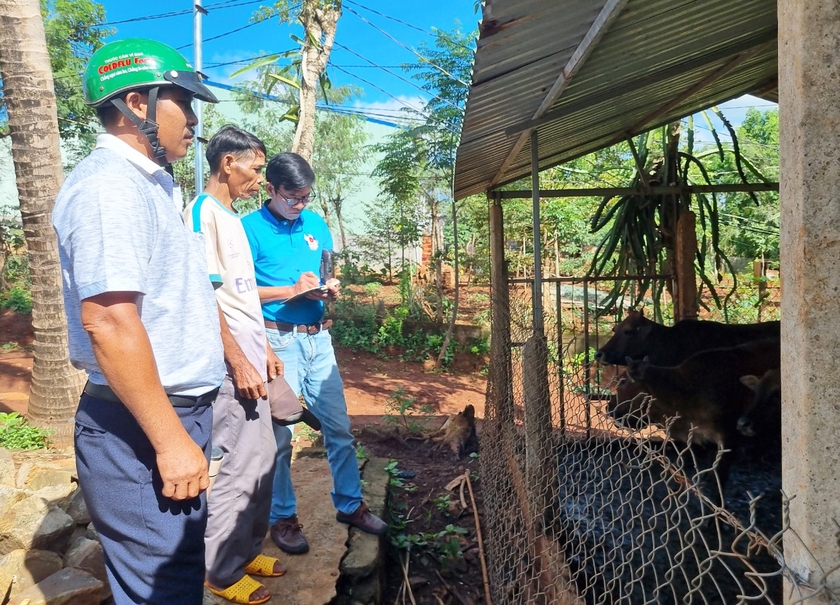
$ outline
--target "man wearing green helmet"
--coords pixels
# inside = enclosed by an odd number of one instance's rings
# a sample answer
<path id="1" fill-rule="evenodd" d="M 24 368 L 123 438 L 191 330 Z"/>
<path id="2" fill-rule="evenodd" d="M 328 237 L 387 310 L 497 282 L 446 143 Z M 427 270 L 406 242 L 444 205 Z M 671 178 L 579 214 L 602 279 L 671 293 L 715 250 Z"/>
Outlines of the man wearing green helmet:
<path id="1" fill-rule="evenodd" d="M 166 167 L 186 154 L 197 121 L 190 104 L 194 98 L 217 101 L 185 59 L 171 47 L 151 40 L 131 39 L 104 45 L 91 58 L 84 76 L 85 101 L 96 108 L 106 132 L 97 138 L 96 148 L 69 174 L 56 199 L 52 220 L 58 239 L 72 363 L 87 372 L 89 379 L 79 402 L 75 430 L 76 458 L 80 487 L 101 541 L 114 600 L 119 605 L 131 603 L 201 604 L 204 575 L 204 538 L 212 405 L 225 374 L 218 312 L 212 287 L 208 280 L 203 241 L 183 225 L 180 193 Z"/>

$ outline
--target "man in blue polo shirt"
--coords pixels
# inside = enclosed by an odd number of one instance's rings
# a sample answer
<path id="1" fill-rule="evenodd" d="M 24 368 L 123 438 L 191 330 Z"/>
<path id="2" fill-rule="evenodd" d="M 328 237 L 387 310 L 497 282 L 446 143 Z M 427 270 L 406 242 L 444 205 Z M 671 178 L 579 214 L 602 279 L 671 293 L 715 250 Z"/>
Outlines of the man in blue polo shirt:
<path id="1" fill-rule="evenodd" d="M 330 320 L 323 321 L 324 301 L 336 299 L 339 292 L 337 279 L 322 284 L 319 276 L 323 251 L 332 252 L 333 242 L 328 227 L 322 217 L 304 208 L 315 196 L 311 189 L 316 176 L 305 159 L 295 153 L 280 153 L 267 163 L 265 178 L 270 201 L 259 210 L 241 219 L 254 257 L 255 270 L 268 341 L 284 365 L 284 377 L 294 391 L 303 395 L 308 407 L 320 420 L 334 485 L 331 495 L 337 511 L 337 520 L 378 536 L 387 532 L 387 525 L 369 511 L 362 499 L 360 479 L 343 389 L 329 332 Z M 290 474 L 291 452 L 291 430 L 275 424 L 274 429 L 278 449 L 271 510 L 271 536 L 281 550 L 290 554 L 304 554 L 310 549 L 297 518 L 296 501 Z"/>

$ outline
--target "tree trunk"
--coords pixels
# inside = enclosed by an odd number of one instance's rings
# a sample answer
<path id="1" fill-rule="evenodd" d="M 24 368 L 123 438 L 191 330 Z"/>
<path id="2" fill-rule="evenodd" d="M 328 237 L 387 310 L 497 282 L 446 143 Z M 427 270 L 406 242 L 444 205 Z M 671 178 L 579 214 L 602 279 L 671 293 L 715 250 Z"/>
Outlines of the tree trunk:
<path id="1" fill-rule="evenodd" d="M 313 151 L 317 90 L 320 78 L 324 71 L 329 60 L 334 41 L 337 23 L 342 11 L 341 0 L 326 1 L 322 0 L 304 0 L 299 17 L 305 29 L 302 57 L 300 90 L 299 95 L 300 113 L 291 150 L 311 162 Z"/>
<path id="2" fill-rule="evenodd" d="M 432 234 L 433 254 L 435 270 L 436 301 L 435 314 L 435 321 L 438 325 L 443 323 L 443 277 L 442 273 L 443 253 L 442 235 L 439 229 L 439 202 L 435 199 L 431 197 L 431 212 Z"/>
<path id="3" fill-rule="evenodd" d="M 342 204 L 343 200 L 340 198 L 335 198 L 333 201 L 333 207 L 340 234 L 342 247 L 342 251 L 345 251 L 347 246 L 345 226 L 342 213 Z"/>
<path id="4" fill-rule="evenodd" d="M 28 416 L 32 424 L 53 430 L 52 440 L 56 446 L 63 447 L 72 443 L 73 430 L 72 420 L 84 382 L 84 374 L 70 366 L 66 319 L 63 306 L 61 277 L 56 238 L 51 225 L 51 216 L 54 198 L 63 180 L 55 93 L 39 0 L 0 0 L 0 69 L 8 111 L 12 150 L 23 225 L 28 250 L 32 285 L 32 314 L 34 333 L 34 358 Z"/>
<path id="5" fill-rule="evenodd" d="M 445 355 L 446 351 L 453 334 L 458 312 L 459 300 L 459 264 L 458 243 L 457 220 L 457 208 L 454 199 L 452 205 L 453 233 L 454 261 L 454 289 L 452 313 L 436 363 L 437 368 L 441 368 Z"/>
<path id="6" fill-rule="evenodd" d="M 321 207 L 323 214 L 323 218 L 329 229 L 331 222 L 330 205 L 328 200 L 321 198 Z"/>

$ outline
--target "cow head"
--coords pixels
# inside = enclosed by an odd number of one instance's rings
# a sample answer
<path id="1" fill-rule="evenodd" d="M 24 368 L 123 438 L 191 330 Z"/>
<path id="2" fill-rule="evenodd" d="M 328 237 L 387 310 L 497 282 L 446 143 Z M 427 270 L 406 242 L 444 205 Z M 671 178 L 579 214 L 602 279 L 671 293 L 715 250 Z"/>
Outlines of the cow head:
<path id="1" fill-rule="evenodd" d="M 650 365 L 649 357 L 647 356 L 640 360 L 633 360 L 628 356 L 624 358 L 627 366 L 627 375 L 632 382 L 639 382 L 644 381 L 647 370 Z"/>
<path id="2" fill-rule="evenodd" d="M 613 329 L 613 335 L 604 346 L 595 353 L 595 360 L 603 364 L 623 365 L 626 357 L 640 358 L 647 353 L 646 346 L 646 340 L 651 331 L 652 322 L 644 318 L 642 311 L 630 310 L 624 320 L 615 325 Z"/>
<path id="3" fill-rule="evenodd" d="M 764 434 L 768 436 L 781 429 L 781 396 L 780 369 L 773 369 L 768 371 L 760 378 L 753 375 L 742 376 L 739 380 L 753 392 L 753 396 L 745 408 L 743 415 L 737 420 L 737 430 L 746 436 L 753 436 L 757 434 Z"/>
<path id="4" fill-rule="evenodd" d="M 608 402 L 607 413 L 618 426 L 638 430 L 649 424 L 648 410 L 650 403 L 650 398 L 638 384 L 632 382 L 627 375 L 622 375 L 617 384 L 615 393 Z"/>

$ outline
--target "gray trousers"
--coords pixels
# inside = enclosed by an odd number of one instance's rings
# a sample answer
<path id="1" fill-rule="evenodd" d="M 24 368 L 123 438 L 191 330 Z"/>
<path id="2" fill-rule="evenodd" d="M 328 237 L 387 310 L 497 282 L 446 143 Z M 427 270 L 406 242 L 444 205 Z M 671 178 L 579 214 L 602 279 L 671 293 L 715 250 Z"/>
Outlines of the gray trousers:
<path id="1" fill-rule="evenodd" d="M 276 455 L 276 447 L 268 401 L 241 399 L 237 396 L 229 373 L 225 378 L 213 407 L 212 445 L 220 447 L 226 454 L 208 499 L 208 518 L 205 536 L 207 580 L 215 587 L 226 588 L 243 578 L 245 565 L 262 552 L 263 539 L 267 533 Z"/>

